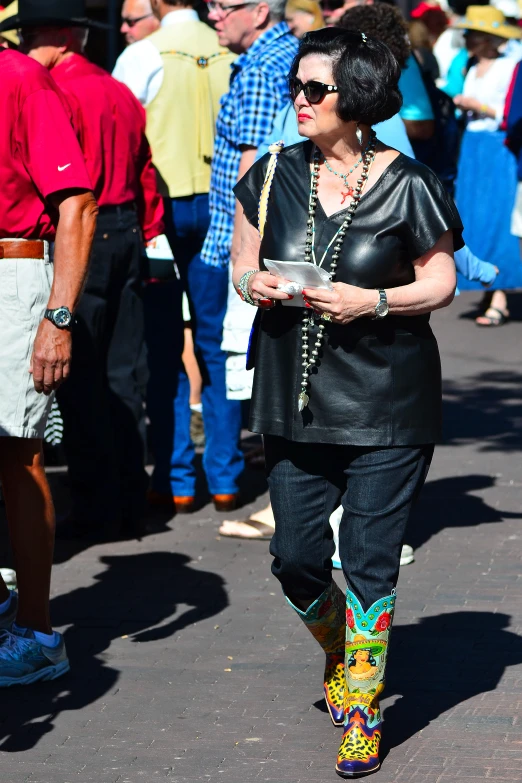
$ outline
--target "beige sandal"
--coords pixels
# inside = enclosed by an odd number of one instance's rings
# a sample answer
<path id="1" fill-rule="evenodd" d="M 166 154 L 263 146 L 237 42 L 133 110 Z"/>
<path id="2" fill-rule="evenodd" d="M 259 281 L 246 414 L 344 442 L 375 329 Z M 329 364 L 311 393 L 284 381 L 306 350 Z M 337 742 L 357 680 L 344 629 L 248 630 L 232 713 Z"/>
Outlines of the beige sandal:
<path id="1" fill-rule="evenodd" d="M 270 540 L 274 534 L 275 522 L 270 503 L 266 508 L 256 512 L 251 517 L 244 520 L 225 520 L 219 529 L 220 535 L 227 537 L 261 540 Z"/>
<path id="2" fill-rule="evenodd" d="M 220 536 L 256 540 L 271 540 L 274 533 L 274 528 L 256 520 L 249 518 L 247 520 L 235 521 L 225 520 L 219 529 Z"/>

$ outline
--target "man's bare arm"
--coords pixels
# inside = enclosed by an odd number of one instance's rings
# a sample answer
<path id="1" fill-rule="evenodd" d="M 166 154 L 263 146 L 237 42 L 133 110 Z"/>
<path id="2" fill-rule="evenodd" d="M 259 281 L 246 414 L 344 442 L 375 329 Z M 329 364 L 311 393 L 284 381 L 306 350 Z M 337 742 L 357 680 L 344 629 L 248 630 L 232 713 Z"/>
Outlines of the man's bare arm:
<path id="1" fill-rule="evenodd" d="M 96 202 L 92 193 L 88 191 L 60 191 L 49 198 L 59 215 L 54 256 L 54 278 L 47 307 L 54 309 L 65 305 L 73 312 L 80 298 L 87 274 L 98 209 Z M 71 355 L 71 334 L 69 330 L 60 330 L 45 318 L 39 326 L 34 345 L 30 369 L 36 391 L 49 394 L 61 384 L 69 374 Z"/>
<path id="2" fill-rule="evenodd" d="M 64 305 L 73 311 L 79 300 L 86 279 L 96 224 L 98 209 L 94 196 L 91 192 L 73 193 L 70 190 L 51 195 L 51 200 L 59 215 L 55 244 L 54 261 L 54 279 L 47 308 L 56 308 Z"/>
<path id="3" fill-rule="evenodd" d="M 234 229 L 231 252 L 231 257 L 233 266 L 238 259 L 241 247 L 241 230 L 243 214 L 243 207 L 236 198 L 235 205 L 236 203 L 234 223 Z M 256 156 L 257 148 L 245 146 L 241 148 L 242 152 L 238 174 L 238 181 L 243 177 L 253 164 Z"/>

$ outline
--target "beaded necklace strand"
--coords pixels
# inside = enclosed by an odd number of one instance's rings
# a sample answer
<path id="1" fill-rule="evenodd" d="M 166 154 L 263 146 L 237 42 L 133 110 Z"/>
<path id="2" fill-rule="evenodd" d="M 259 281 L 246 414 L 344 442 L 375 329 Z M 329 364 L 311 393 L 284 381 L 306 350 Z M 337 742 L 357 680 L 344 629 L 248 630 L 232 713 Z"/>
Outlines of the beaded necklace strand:
<path id="1" fill-rule="evenodd" d="M 323 263 L 331 246 L 334 245 L 330 267 L 331 280 L 334 280 L 344 238 L 349 228 L 360 200 L 362 192 L 368 179 L 371 167 L 375 157 L 376 135 L 371 131 L 369 142 L 363 154 L 363 166 L 361 175 L 353 192 L 353 198 L 348 208 L 346 217 L 330 242 L 320 262 L 319 267 Z M 309 402 L 308 388 L 310 383 L 310 375 L 316 363 L 324 339 L 325 323 L 319 323 L 316 339 L 311 355 L 309 351 L 309 328 L 314 325 L 315 315 L 308 315 L 305 309 L 301 331 L 302 335 L 302 364 L 303 368 L 300 392 L 298 396 L 298 410 L 302 412 Z M 313 163 L 311 177 L 304 260 L 316 264 L 314 245 L 315 235 L 315 218 L 317 199 L 319 172 L 322 154 L 314 144 L 312 159 Z"/>

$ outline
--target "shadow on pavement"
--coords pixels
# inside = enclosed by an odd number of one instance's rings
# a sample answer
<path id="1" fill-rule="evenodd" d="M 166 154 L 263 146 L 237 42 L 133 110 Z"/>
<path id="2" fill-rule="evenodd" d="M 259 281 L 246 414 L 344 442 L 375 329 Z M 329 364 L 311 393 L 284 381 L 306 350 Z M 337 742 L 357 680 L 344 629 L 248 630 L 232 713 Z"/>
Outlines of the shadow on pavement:
<path id="1" fill-rule="evenodd" d="M 439 717 L 463 702 L 482 693 L 495 690 L 506 668 L 522 663 L 522 637 L 508 630 L 510 615 L 486 612 L 462 611 L 423 619 L 419 624 L 394 627 L 385 696 L 399 694 L 403 697 L 384 710 L 385 722 L 382 745 L 382 758 L 394 747 L 399 746 Z M 489 730 L 496 735 L 505 727 L 513 725 L 514 716 L 487 714 L 487 703 L 483 702 L 483 715 L 474 715 L 472 719 L 474 727 L 482 721 L 485 731 Z M 454 728 L 456 741 L 466 729 L 466 716 L 446 716 L 444 723 L 448 728 Z"/>
<path id="2" fill-rule="evenodd" d="M 112 640 L 128 635 L 132 641 L 144 643 L 169 637 L 187 626 L 215 615 L 229 605 L 224 579 L 214 573 L 192 568 L 188 556 L 178 553 L 151 552 L 143 554 L 101 557 L 100 561 L 106 568 L 96 576 L 93 584 L 73 590 L 52 600 L 51 610 L 54 626 L 74 624 L 64 633 L 72 672 L 58 681 L 26 687 L 18 687 L 3 691 L 0 730 L 0 752 L 22 752 L 35 746 L 44 735 L 53 730 L 56 717 L 64 711 L 77 711 L 102 698 L 117 683 L 121 672 L 110 664 L 118 662 L 119 654 L 107 652 Z M 180 615 L 175 617 L 178 607 L 182 607 Z"/>
<path id="3" fill-rule="evenodd" d="M 506 519 L 519 519 L 521 514 L 501 510 L 488 505 L 483 498 L 468 494 L 494 486 L 495 479 L 487 475 L 472 475 L 439 479 L 425 484 L 408 526 L 405 541 L 415 549 L 419 548 L 443 529 L 454 527 L 475 527 L 481 524 L 499 523 Z"/>
<path id="4" fill-rule="evenodd" d="M 519 450 L 522 437 L 522 373 L 517 371 L 487 371 L 460 382 L 446 381 L 444 385 L 443 413 L 445 444 L 454 444 L 459 441 L 474 442 L 482 440 L 487 441 L 478 448 L 482 451 L 494 451 Z"/>
<path id="5" fill-rule="evenodd" d="M 139 535 L 127 530 L 113 540 L 141 540 L 152 534 L 157 535 L 167 531 L 173 519 L 181 519 L 175 513 L 173 507 L 147 509 L 143 523 L 143 532 Z M 266 493 L 267 485 L 264 470 L 252 469 L 247 466 L 239 480 L 240 504 L 238 508 L 252 503 Z M 54 501 L 59 516 L 65 516 L 70 506 L 70 493 L 66 467 L 56 468 L 48 474 Z M 58 537 L 55 544 L 54 563 L 59 564 L 67 561 L 100 542 L 93 538 L 81 538 L 68 540 Z M 208 491 L 201 464 L 201 454 L 197 454 L 195 463 L 197 471 L 195 514 L 207 508 L 211 514 L 215 513 Z M 1 565 L 11 565 L 6 532 L 0 532 L 0 555 Z M 247 441 L 247 452 L 252 450 L 252 444 L 257 445 L 259 439 L 251 437 L 251 443 Z M 0 507 L 0 520 L 5 517 L 4 509 Z M 260 501 L 260 508 L 267 504 Z M 216 521 L 216 530 L 221 522 Z"/>

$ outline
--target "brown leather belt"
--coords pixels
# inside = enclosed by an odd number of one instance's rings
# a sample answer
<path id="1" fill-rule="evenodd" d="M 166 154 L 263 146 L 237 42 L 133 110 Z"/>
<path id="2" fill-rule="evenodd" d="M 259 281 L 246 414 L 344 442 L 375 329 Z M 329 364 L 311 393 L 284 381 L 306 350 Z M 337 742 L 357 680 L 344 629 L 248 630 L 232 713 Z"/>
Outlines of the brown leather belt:
<path id="1" fill-rule="evenodd" d="M 0 259 L 17 259 L 21 258 L 28 259 L 38 259 L 43 260 L 45 257 L 45 245 L 43 240 L 0 240 Z"/>

